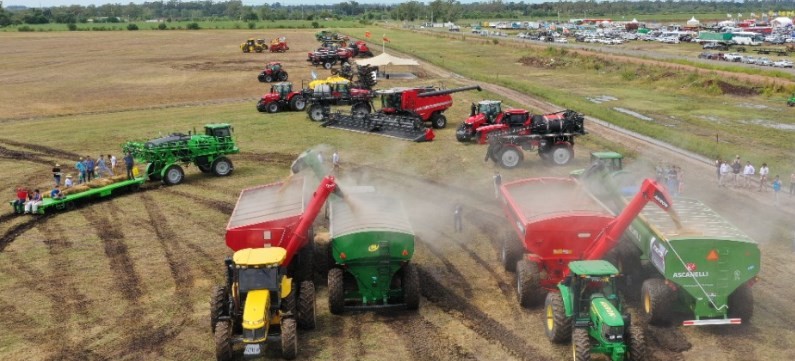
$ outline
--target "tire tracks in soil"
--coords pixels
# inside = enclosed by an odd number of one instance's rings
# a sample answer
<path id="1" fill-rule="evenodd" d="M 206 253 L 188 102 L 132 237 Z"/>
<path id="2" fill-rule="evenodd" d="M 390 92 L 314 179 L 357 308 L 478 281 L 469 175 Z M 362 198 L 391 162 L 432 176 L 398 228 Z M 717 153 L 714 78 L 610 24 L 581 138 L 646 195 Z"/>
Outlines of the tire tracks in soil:
<path id="1" fill-rule="evenodd" d="M 50 216 L 48 215 L 36 215 L 34 216 L 29 216 L 31 218 L 13 226 L 6 231 L 0 238 L 0 252 L 4 251 L 6 247 L 22 234 L 43 222 Z M 11 218 L 19 216 L 13 213 L 4 215 L 0 221 L 4 222 Z"/>
<path id="2" fill-rule="evenodd" d="M 398 337 L 400 337 L 414 360 L 452 361 L 463 360 L 477 360 L 478 358 L 444 335 L 444 330 L 424 318 L 417 315 L 402 314 L 398 315 L 393 314 L 380 317 L 377 321 L 388 325 Z"/>
<path id="3" fill-rule="evenodd" d="M 473 295 L 471 287 L 467 281 L 467 279 L 445 255 L 442 250 L 438 249 L 435 243 L 424 242 L 421 237 L 415 235 L 415 244 L 419 243 L 425 246 L 424 248 L 438 259 L 442 264 L 451 281 L 456 289 L 460 289 L 464 294 L 467 299 L 471 299 Z"/>
<path id="4" fill-rule="evenodd" d="M 51 156 L 55 157 L 59 157 L 69 159 L 77 159 L 81 156 L 79 154 L 67 151 L 60 149 L 49 147 L 37 144 L 26 143 L 4 139 L 0 138 L 0 143 L 4 143 L 10 145 L 23 148 L 28 149 Z"/>
<path id="5" fill-rule="evenodd" d="M 54 162 L 49 159 L 45 159 L 38 155 L 26 152 L 8 149 L 8 148 L 0 146 L 0 159 L 7 159 L 15 161 L 27 161 L 40 164 L 52 165 Z"/>
<path id="6" fill-rule="evenodd" d="M 482 338 L 499 345 L 509 353 L 523 360 L 547 360 L 541 354 L 539 350 L 525 340 L 515 334 L 505 326 L 478 308 L 469 303 L 465 298 L 458 295 L 452 291 L 434 276 L 422 267 L 417 268 L 424 283 L 421 291 L 423 296 L 442 310 L 460 321 L 468 328 L 475 332 Z"/>

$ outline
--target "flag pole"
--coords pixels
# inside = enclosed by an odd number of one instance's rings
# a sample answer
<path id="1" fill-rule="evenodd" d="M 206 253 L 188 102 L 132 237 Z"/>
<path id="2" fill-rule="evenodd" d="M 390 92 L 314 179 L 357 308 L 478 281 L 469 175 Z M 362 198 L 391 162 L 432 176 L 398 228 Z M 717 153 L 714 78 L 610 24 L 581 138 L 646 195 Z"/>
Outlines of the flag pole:
<path id="1" fill-rule="evenodd" d="M 382 37 L 382 53 L 385 53 L 385 33 Z"/>

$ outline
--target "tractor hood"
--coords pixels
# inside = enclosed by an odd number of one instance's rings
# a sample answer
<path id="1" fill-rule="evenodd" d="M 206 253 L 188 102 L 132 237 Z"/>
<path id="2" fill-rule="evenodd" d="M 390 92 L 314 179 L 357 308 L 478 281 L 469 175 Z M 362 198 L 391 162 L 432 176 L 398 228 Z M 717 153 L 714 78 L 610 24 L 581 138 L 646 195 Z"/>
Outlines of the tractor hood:
<path id="1" fill-rule="evenodd" d="M 468 117 L 464 122 L 464 124 L 468 126 L 472 126 L 486 123 L 486 118 L 485 114 L 481 113 Z"/>
<path id="2" fill-rule="evenodd" d="M 612 327 L 619 327 L 624 326 L 624 322 L 621 313 L 614 307 L 612 303 L 605 298 L 600 296 L 591 298 L 591 313 L 597 317 L 606 325 Z"/>
<path id="3" fill-rule="evenodd" d="M 270 102 L 271 101 L 276 101 L 280 100 L 280 95 L 277 93 L 267 93 L 262 96 L 262 100 Z"/>

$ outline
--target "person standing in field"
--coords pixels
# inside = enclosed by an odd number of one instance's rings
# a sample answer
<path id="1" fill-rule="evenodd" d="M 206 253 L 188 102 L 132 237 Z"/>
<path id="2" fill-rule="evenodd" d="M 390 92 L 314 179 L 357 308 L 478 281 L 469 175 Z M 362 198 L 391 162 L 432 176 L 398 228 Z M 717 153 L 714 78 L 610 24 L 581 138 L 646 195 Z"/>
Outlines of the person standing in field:
<path id="1" fill-rule="evenodd" d="M 56 163 L 53 168 L 52 170 L 54 181 L 56 186 L 59 185 L 60 185 L 61 177 L 61 171 L 60 164 Z"/>
<path id="2" fill-rule="evenodd" d="M 110 162 L 111 166 L 110 169 L 112 174 L 115 174 L 117 163 L 117 159 L 115 156 L 115 155 L 108 154 L 108 158 Z"/>
<path id="3" fill-rule="evenodd" d="M 723 187 L 727 186 L 725 184 L 727 181 L 728 176 L 730 171 L 730 167 L 727 162 L 721 162 L 720 168 L 719 169 L 720 173 L 719 182 L 719 186 Z"/>
<path id="4" fill-rule="evenodd" d="M 779 204 L 779 193 L 781 189 L 781 182 L 779 176 L 780 175 L 776 175 L 773 182 L 772 181 L 772 186 L 774 193 L 774 204 L 777 205 Z"/>
<path id="5" fill-rule="evenodd" d="M 90 156 L 86 156 L 85 164 L 86 172 L 87 177 L 86 178 L 86 182 L 90 182 L 94 176 L 95 166 L 95 162 Z"/>
<path id="6" fill-rule="evenodd" d="M 742 168 L 740 157 L 738 154 L 731 165 L 732 170 L 732 174 L 733 184 L 734 187 L 738 187 L 738 179 L 741 172 Z"/>
<path id="7" fill-rule="evenodd" d="M 107 167 L 104 155 L 100 155 L 98 160 L 97 163 L 97 177 L 102 179 L 103 175 L 103 174 L 107 175 L 109 171 L 108 167 Z"/>
<path id="8" fill-rule="evenodd" d="M 454 210 L 454 229 L 456 233 L 460 233 L 462 230 L 462 206 L 460 203 L 456 203 Z"/>
<path id="9" fill-rule="evenodd" d="M 795 195 L 795 171 L 792 172 L 790 179 L 790 188 L 789 193 L 791 197 L 794 195 Z"/>
<path id="10" fill-rule="evenodd" d="M 77 170 L 78 176 L 78 184 L 82 184 L 82 183 L 86 182 L 86 174 L 84 161 L 83 157 L 80 157 L 79 161 L 77 161 L 75 165 L 75 169 Z"/>
<path id="11" fill-rule="evenodd" d="M 501 175 L 498 171 L 494 172 L 493 180 L 495 192 L 495 199 L 499 199 L 499 192 L 502 180 Z"/>
<path id="12" fill-rule="evenodd" d="M 763 190 L 767 191 L 766 190 L 767 182 L 767 178 L 769 171 L 768 167 L 766 163 L 763 163 L 759 170 L 760 180 L 760 186 L 758 190 L 760 192 Z"/>
<path id="13" fill-rule="evenodd" d="M 338 152 L 336 149 L 332 155 L 332 159 L 333 169 L 335 171 L 337 171 L 339 167 L 340 159 Z"/>
<path id="14" fill-rule="evenodd" d="M 744 169 L 743 174 L 745 179 L 744 180 L 744 187 L 750 189 L 751 185 L 751 177 L 752 179 L 755 173 L 755 169 L 749 160 L 747 163 Z"/>
<path id="15" fill-rule="evenodd" d="M 129 180 L 134 178 L 133 171 L 134 163 L 134 159 L 130 151 L 125 155 L 124 160 L 127 173 L 127 179 Z"/>

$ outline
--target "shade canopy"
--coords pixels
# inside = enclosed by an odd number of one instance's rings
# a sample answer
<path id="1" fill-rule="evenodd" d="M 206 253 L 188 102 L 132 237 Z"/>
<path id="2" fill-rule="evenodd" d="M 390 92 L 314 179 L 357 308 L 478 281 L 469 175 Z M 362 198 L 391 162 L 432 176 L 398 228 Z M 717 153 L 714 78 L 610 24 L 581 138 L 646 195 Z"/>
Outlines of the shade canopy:
<path id="1" fill-rule="evenodd" d="M 379 55 L 368 59 L 356 59 L 357 64 L 362 65 L 380 66 L 391 65 L 420 65 L 417 61 L 413 59 L 396 57 L 386 53 L 383 53 Z"/>

